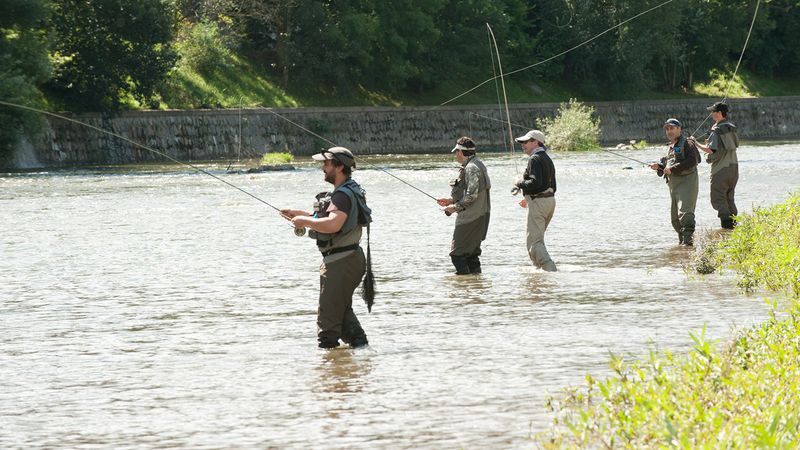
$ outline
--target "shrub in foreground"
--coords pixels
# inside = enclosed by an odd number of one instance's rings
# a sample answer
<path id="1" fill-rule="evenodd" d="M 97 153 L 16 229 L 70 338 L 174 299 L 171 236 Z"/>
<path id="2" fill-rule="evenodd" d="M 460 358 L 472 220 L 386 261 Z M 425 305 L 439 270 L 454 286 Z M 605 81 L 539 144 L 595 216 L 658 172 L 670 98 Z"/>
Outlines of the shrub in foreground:
<path id="1" fill-rule="evenodd" d="M 692 336 L 696 344 L 690 353 L 677 356 L 669 352 L 652 353 L 647 361 L 627 363 L 617 359 L 612 360 L 613 376 L 601 382 L 587 375 L 588 387 L 568 394 L 559 401 L 551 400 L 550 405 L 559 414 L 553 430 L 537 437 L 538 444 L 546 448 L 578 447 L 601 448 L 797 448 L 800 441 L 800 311 L 796 304 L 786 318 L 778 319 L 773 315 L 767 322 L 739 334 L 735 342 L 722 348 L 704 339 L 703 334 Z"/>

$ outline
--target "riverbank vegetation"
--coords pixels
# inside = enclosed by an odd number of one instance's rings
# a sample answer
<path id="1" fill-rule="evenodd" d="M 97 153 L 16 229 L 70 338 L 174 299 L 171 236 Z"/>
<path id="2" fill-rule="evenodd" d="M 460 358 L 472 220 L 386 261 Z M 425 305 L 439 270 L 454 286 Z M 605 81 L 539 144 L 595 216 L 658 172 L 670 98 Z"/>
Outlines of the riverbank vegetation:
<path id="1" fill-rule="evenodd" d="M 263 165 L 275 165 L 288 164 L 292 162 L 294 158 L 291 153 L 281 152 L 269 152 L 271 153 L 266 153 L 261 157 L 260 164 Z"/>
<path id="2" fill-rule="evenodd" d="M 739 74 L 732 84 L 728 83 L 746 38 L 756 5 L 747 0 L 682 0 L 680 5 L 655 1 L 623 0 L 601 6 L 593 0 L 560 1 L 550 0 L 423 0 L 322 2 L 318 0 L 9 0 L 0 2 L 0 99 L 66 111 L 111 111 L 134 108 L 219 108 L 263 106 L 438 105 L 452 100 L 459 104 L 494 103 L 500 97 L 497 82 L 485 82 L 499 74 L 499 65 L 490 48 L 486 24 L 490 24 L 497 40 L 509 102 L 670 98 L 686 96 L 761 95 L 786 95 L 800 92 L 800 50 L 790 44 L 800 39 L 800 6 L 795 1 L 777 0 L 762 2 Z M 0 119 L 15 126 L 4 128 L 0 148 L 8 149 L 24 128 L 35 126 L 35 119 L 18 111 L 1 108 Z"/>
<path id="3" fill-rule="evenodd" d="M 749 289 L 762 285 L 769 290 L 788 293 L 793 300 L 785 313 L 778 313 L 775 305 L 769 320 L 758 326 L 739 332 L 730 344 L 718 344 L 705 339 L 703 332 L 691 335 L 695 345 L 688 354 L 653 351 L 646 360 L 626 362 L 614 357 L 610 365 L 615 374 L 601 381 L 588 376 L 586 388 L 572 390 L 549 404 L 558 415 L 553 429 L 536 437 L 544 448 L 578 447 L 599 448 L 658 448 L 669 447 L 692 448 L 796 448 L 800 441 L 800 348 L 800 230 L 800 194 L 794 194 L 784 203 L 739 216 L 736 229 L 728 237 L 716 241 L 714 257 L 718 265 L 734 269 L 741 278 L 740 286 Z"/>
<path id="4" fill-rule="evenodd" d="M 600 125 L 599 120 L 594 116 L 594 108 L 590 107 L 571 98 L 568 103 L 561 104 L 555 117 L 551 118 L 545 118 L 540 121 L 542 129 L 547 137 L 547 144 L 551 149 L 559 151 L 583 151 L 595 149 L 600 147 L 599 143 Z"/>

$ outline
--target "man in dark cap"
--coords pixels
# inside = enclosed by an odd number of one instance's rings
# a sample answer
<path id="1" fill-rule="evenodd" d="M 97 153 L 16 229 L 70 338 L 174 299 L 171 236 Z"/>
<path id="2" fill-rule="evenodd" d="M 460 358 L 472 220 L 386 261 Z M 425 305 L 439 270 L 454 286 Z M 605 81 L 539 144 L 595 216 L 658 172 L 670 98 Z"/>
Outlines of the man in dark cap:
<path id="1" fill-rule="evenodd" d="M 482 272 L 480 260 L 482 241 L 486 239 L 490 217 L 490 194 L 491 184 L 486 167 L 476 155 L 476 145 L 471 138 L 465 136 L 458 139 L 452 151 L 461 167 L 458 178 L 451 182 L 451 197 L 437 199 L 438 204 L 444 207 L 446 215 L 457 214 L 450 252 L 451 259 L 458 275 L 471 274 L 477 274 Z"/>
<path id="2" fill-rule="evenodd" d="M 711 164 L 710 197 L 712 206 L 718 213 L 722 228 L 731 230 L 734 226 L 734 218 L 738 213 L 734 199 L 735 189 L 739 178 L 737 153 L 738 141 L 736 126 L 727 119 L 729 108 L 725 102 L 717 102 L 708 108 L 715 123 L 711 129 L 709 138 L 704 145 L 696 142 L 697 148 L 707 154 L 706 161 Z"/>
<path id="3" fill-rule="evenodd" d="M 693 246 L 693 236 L 695 229 L 695 211 L 699 187 L 697 166 L 701 159 L 696 147 L 693 142 L 682 135 L 682 123 L 673 117 L 663 123 L 666 136 L 670 143 L 667 156 L 661 158 L 660 163 L 653 163 L 649 167 L 657 172 L 659 176 L 664 177 L 668 185 L 671 201 L 671 223 L 678 235 L 680 245 L 687 246 Z"/>
<path id="4" fill-rule="evenodd" d="M 365 193 L 351 177 L 352 171 L 356 166 L 353 153 L 344 147 L 333 147 L 319 154 L 313 155 L 313 159 L 323 162 L 322 168 L 325 180 L 334 186 L 334 191 L 318 194 L 313 214 L 302 210 L 283 209 L 279 212 L 284 217 L 289 218 L 295 227 L 306 227 L 310 229 L 309 236 L 315 239 L 324 259 L 320 267 L 320 290 L 317 320 L 318 332 L 318 344 L 321 349 L 338 347 L 340 338 L 353 348 L 366 346 L 369 342 L 352 308 L 352 298 L 354 291 L 361 281 L 366 269 L 365 255 L 359 244 L 362 233 L 363 217 L 372 214 L 366 204 Z"/>

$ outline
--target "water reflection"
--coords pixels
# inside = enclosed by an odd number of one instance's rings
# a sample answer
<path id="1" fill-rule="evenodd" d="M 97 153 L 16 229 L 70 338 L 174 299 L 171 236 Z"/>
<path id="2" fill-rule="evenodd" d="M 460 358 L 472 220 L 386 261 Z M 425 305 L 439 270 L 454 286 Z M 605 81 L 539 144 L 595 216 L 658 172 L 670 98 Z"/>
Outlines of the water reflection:
<path id="1" fill-rule="evenodd" d="M 330 350 L 320 350 L 320 362 L 314 369 L 316 376 L 316 381 L 311 391 L 322 394 L 350 394 L 362 392 L 372 370 L 372 357 L 376 352 L 370 348 L 352 349 L 341 347 Z"/>

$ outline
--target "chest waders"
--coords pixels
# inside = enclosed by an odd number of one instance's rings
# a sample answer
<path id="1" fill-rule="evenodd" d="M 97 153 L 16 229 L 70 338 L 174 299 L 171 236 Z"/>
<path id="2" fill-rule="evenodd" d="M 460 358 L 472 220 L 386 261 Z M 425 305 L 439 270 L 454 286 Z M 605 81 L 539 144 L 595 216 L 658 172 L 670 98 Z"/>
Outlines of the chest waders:
<path id="1" fill-rule="evenodd" d="M 738 160 L 736 152 L 738 145 L 738 139 L 735 125 L 726 120 L 712 127 L 710 139 L 713 152 L 707 156 L 707 162 L 711 163 L 710 190 L 710 198 L 712 206 L 717 212 L 722 228 L 729 229 L 734 228 L 734 217 L 739 213 L 735 203 L 735 189 L 739 179 L 738 166 Z"/>

